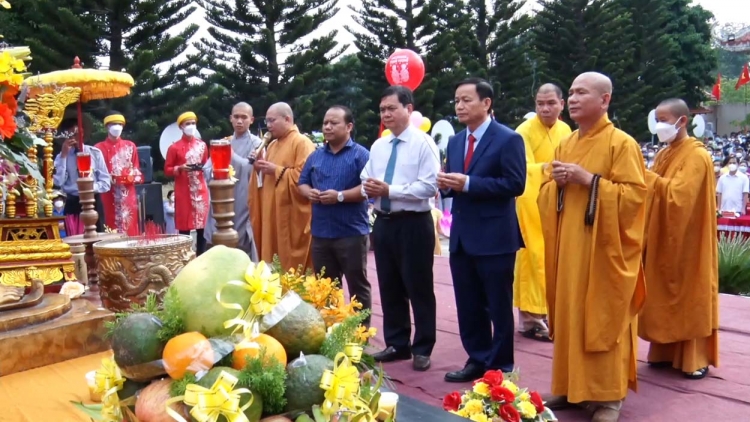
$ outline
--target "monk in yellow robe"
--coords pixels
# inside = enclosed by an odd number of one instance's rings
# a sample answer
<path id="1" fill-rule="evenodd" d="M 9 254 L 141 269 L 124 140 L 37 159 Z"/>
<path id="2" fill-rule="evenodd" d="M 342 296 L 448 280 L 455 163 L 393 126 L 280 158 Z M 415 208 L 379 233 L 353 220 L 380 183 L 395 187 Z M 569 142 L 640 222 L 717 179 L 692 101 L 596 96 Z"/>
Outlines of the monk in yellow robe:
<path id="1" fill-rule="evenodd" d="M 636 141 L 613 125 L 607 114 L 612 94 L 612 83 L 605 75 L 591 72 L 576 77 L 569 91 L 568 106 L 571 117 L 580 127 L 556 149 L 554 162 L 544 171 L 552 176 L 542 187 L 538 200 L 544 236 L 549 326 L 554 345 L 553 349 L 551 397 L 546 398 L 548 407 L 558 409 L 575 404 L 584 405 L 593 411 L 593 422 L 614 422 L 618 420 L 621 406 L 629 388 L 636 390 L 637 316 L 646 297 L 642 261 L 647 192 L 642 152 Z"/>
<path id="2" fill-rule="evenodd" d="M 265 116 L 267 128 L 274 138 L 257 159 L 250 179 L 248 203 L 251 223 L 260 259 L 269 264 L 277 253 L 283 269 L 296 268 L 301 265 L 304 269 L 313 268 L 311 250 L 311 204 L 309 199 L 300 194 L 297 185 L 300 174 L 308 156 L 314 151 L 315 147 L 311 140 L 301 134 L 295 124 L 291 107 L 285 103 L 278 103 L 271 106 Z"/>
<path id="3" fill-rule="evenodd" d="M 519 309 L 519 328 L 524 337 L 549 342 L 548 326 L 545 320 L 547 313 L 544 264 L 544 244 L 537 200 L 544 176 L 544 170 L 554 158 L 554 152 L 562 139 L 571 135 L 571 128 L 559 118 L 564 106 L 563 92 L 558 86 L 549 83 L 541 86 L 536 94 L 536 115 L 522 123 L 516 130 L 523 138 L 525 146 L 527 166 L 526 186 L 523 195 L 516 199 L 517 215 L 525 246 L 517 252 L 514 275 L 514 306 Z"/>
<path id="4" fill-rule="evenodd" d="M 656 367 L 671 366 L 683 372 L 687 378 L 700 379 L 706 376 L 709 365 L 718 367 L 718 253 L 715 187 L 712 159 L 699 141 L 688 136 L 689 108 L 683 100 L 673 99 L 662 102 L 656 109 L 657 135 L 667 146 L 656 157 L 652 171 L 647 171 L 646 180 L 649 188 L 644 263 L 648 296 L 639 320 L 639 336 L 651 343 L 648 355 L 649 364 Z"/>

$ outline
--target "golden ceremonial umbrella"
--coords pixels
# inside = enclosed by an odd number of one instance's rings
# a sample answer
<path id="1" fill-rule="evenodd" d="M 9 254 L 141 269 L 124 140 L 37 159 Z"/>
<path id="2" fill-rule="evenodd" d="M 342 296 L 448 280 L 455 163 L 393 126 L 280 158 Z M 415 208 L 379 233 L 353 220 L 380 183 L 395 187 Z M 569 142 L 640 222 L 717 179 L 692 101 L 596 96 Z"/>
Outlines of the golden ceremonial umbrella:
<path id="1" fill-rule="evenodd" d="M 81 67 L 79 58 L 75 57 L 73 65 L 71 69 L 56 71 L 29 77 L 23 81 L 22 88 L 27 88 L 28 99 L 41 94 L 55 92 L 60 86 L 77 87 L 81 89 L 80 99 L 78 103 L 78 113 L 79 139 L 82 143 L 83 136 L 81 104 L 87 101 L 117 98 L 128 95 L 134 83 L 132 76 L 124 72 L 94 69 L 85 69 Z"/>

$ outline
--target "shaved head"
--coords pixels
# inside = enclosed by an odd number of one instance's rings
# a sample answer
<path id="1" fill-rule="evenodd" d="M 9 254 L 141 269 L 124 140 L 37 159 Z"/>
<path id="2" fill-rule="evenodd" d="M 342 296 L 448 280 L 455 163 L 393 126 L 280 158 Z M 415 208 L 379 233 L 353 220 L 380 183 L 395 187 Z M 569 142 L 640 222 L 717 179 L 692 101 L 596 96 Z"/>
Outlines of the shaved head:
<path id="1" fill-rule="evenodd" d="M 274 104 L 270 106 L 267 114 L 274 114 L 278 115 L 282 117 L 288 117 L 293 119 L 293 113 L 292 109 L 288 104 L 283 102 L 279 102 Z"/>
<path id="2" fill-rule="evenodd" d="M 670 143 L 674 141 L 678 141 L 689 136 L 687 132 L 690 112 L 686 102 L 681 99 L 672 98 L 661 102 L 657 107 L 655 111 L 657 122 L 673 126 L 677 129 L 677 133 L 670 137 L 669 136 L 663 137 L 659 134 L 659 130 L 657 127 L 657 134 L 662 142 Z"/>
<path id="3" fill-rule="evenodd" d="M 611 80 L 606 76 L 597 72 L 586 72 L 578 76 L 570 87 L 568 101 L 568 107 L 570 116 L 579 126 L 579 131 L 584 132 L 606 115 L 610 104 L 613 88 Z"/>
<path id="4" fill-rule="evenodd" d="M 233 106 L 230 117 L 230 121 L 234 129 L 234 133 L 235 137 L 239 137 L 243 136 L 248 132 L 249 128 L 254 122 L 253 111 L 252 107 L 247 102 L 239 102 Z"/>
<path id="5" fill-rule="evenodd" d="M 589 86 L 600 94 L 613 94 L 613 85 L 610 78 L 603 74 L 596 72 L 585 72 L 578 76 L 574 82 L 579 81 L 583 82 L 585 81 Z"/>
<path id="6" fill-rule="evenodd" d="M 690 112 L 689 108 L 687 104 L 683 99 L 673 98 L 662 101 L 658 106 L 658 108 L 663 108 L 667 110 L 672 115 L 677 118 L 684 116 L 689 117 Z"/>
<path id="7" fill-rule="evenodd" d="M 563 99 L 563 92 L 561 88 L 554 84 L 550 83 L 544 83 L 537 91 L 537 97 L 541 94 L 545 94 L 554 93 L 558 99 Z"/>
<path id="8" fill-rule="evenodd" d="M 268 131 L 272 133 L 273 137 L 277 139 L 285 136 L 294 125 L 294 120 L 292 108 L 286 103 L 280 102 L 271 105 L 266 113 L 266 124 Z"/>
<path id="9" fill-rule="evenodd" d="M 233 106 L 232 113 L 241 111 L 245 112 L 249 115 L 251 116 L 253 115 L 253 111 L 252 106 L 245 102 L 238 102 Z"/>

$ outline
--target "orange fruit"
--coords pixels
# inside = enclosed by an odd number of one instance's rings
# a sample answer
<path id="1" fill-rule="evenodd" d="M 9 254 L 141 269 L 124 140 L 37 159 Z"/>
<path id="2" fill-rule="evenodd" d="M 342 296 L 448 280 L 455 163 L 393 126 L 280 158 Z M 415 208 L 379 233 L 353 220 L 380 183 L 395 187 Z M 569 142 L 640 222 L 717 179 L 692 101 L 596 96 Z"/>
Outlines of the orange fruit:
<path id="1" fill-rule="evenodd" d="M 244 340 L 236 346 L 233 355 L 233 369 L 242 370 L 246 365 L 246 358 L 255 358 L 259 356 L 262 349 L 265 349 L 265 356 L 268 361 L 272 355 L 278 362 L 285 367 L 287 363 L 287 356 L 284 348 L 281 343 L 271 336 L 264 334 L 260 334 L 252 339 L 248 339 Z"/>
<path id="2" fill-rule="evenodd" d="M 198 332 L 189 332 L 176 336 L 168 341 L 163 351 L 162 360 L 164 368 L 168 375 L 173 379 L 177 380 L 183 378 L 186 373 L 190 373 L 195 374 L 202 371 L 206 371 L 212 368 L 215 362 L 214 352 L 210 342 L 205 336 Z"/>

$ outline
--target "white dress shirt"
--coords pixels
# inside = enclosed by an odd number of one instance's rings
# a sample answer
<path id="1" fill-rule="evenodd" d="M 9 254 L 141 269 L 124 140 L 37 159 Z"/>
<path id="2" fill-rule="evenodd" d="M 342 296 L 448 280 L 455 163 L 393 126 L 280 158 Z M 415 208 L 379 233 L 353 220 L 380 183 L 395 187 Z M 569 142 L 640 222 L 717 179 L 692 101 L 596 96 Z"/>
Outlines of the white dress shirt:
<path id="1" fill-rule="evenodd" d="M 721 198 L 720 211 L 725 211 L 740 212 L 744 214 L 743 203 L 743 195 L 750 191 L 750 184 L 748 176 L 738 171 L 733 175 L 729 173 L 722 175 L 718 180 L 716 191 L 721 194 Z"/>
<path id="2" fill-rule="evenodd" d="M 392 139 L 397 138 L 401 141 L 396 146 L 398 153 L 392 181 L 389 187 L 389 197 L 391 201 L 391 212 L 409 211 L 422 212 L 427 212 L 431 210 L 429 199 L 434 198 L 438 191 L 436 178 L 440 168 L 439 152 L 437 146 L 432 138 L 414 126 L 410 125 L 402 133 L 395 136 L 392 134 L 375 141 L 370 150 L 370 157 L 361 174 L 361 181 L 371 178 L 384 181 L 386 169 L 393 147 Z M 381 212 L 380 197 L 375 200 L 375 209 Z"/>

